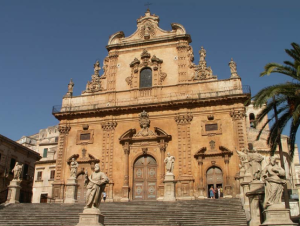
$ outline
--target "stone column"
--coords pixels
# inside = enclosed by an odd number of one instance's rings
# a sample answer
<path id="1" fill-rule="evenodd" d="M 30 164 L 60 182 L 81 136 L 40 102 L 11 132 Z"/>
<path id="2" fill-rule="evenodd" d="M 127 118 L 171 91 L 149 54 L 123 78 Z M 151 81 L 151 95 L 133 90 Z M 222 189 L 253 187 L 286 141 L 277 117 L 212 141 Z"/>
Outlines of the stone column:
<path id="1" fill-rule="evenodd" d="M 129 142 L 125 142 L 123 146 L 124 154 L 125 154 L 124 165 L 124 181 L 122 189 L 123 195 L 121 202 L 128 202 L 129 200 L 129 159 L 130 149 Z"/>
<path id="2" fill-rule="evenodd" d="M 197 161 L 198 159 L 199 171 L 199 175 L 200 179 L 199 184 L 199 194 L 198 199 L 204 199 L 207 197 L 203 195 L 205 194 L 204 193 L 205 189 L 203 185 L 203 179 L 204 177 L 203 172 L 204 174 L 203 169 L 203 158 L 200 156 L 198 156 Z"/>
<path id="3" fill-rule="evenodd" d="M 64 164 L 66 163 L 65 158 L 65 149 L 69 132 L 71 128 L 70 126 L 66 124 L 67 125 L 59 125 L 59 133 L 60 131 L 58 146 L 57 158 L 56 162 L 56 166 L 55 179 L 52 185 L 53 187 L 52 192 L 52 196 L 55 200 L 55 202 L 63 202 L 64 198 L 64 177 L 63 179 L 64 171 Z"/>
<path id="4" fill-rule="evenodd" d="M 226 173 L 225 184 L 225 193 L 224 198 L 232 198 L 232 193 L 231 195 L 232 190 L 232 186 L 230 184 L 229 168 L 229 156 L 227 155 L 226 154 L 224 158 L 225 166 Z"/>
<path id="5" fill-rule="evenodd" d="M 78 186 L 77 179 L 75 178 L 70 178 L 67 180 L 66 187 L 66 196 L 64 202 L 65 203 L 75 203 L 77 199 L 77 190 Z"/>
<path id="6" fill-rule="evenodd" d="M 160 141 L 160 178 L 159 193 L 159 197 L 156 199 L 159 201 L 163 201 L 164 197 L 164 186 L 165 170 L 165 165 L 164 161 L 165 157 L 166 145 L 163 139 L 161 140 Z"/>
<path id="7" fill-rule="evenodd" d="M 13 179 L 10 183 L 10 185 L 8 187 L 9 191 L 8 189 L 8 194 L 6 203 L 11 203 L 16 204 L 14 203 L 19 203 L 20 193 L 21 185 L 20 187 L 21 180 Z"/>

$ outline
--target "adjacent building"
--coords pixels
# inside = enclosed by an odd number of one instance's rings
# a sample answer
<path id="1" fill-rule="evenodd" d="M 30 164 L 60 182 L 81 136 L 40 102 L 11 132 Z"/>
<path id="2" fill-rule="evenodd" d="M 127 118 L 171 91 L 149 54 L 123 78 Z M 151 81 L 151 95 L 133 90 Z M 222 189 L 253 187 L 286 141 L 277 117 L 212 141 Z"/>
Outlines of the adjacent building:
<path id="1" fill-rule="evenodd" d="M 0 203 L 6 202 L 8 191 L 7 185 L 8 186 L 13 177 L 12 169 L 14 168 L 16 162 L 23 164 L 22 180 L 21 185 L 20 198 L 19 202 L 31 202 L 32 194 L 32 190 L 34 174 L 34 169 L 35 163 L 40 159 L 40 155 L 36 152 L 31 149 L 20 144 L 0 134 Z"/>

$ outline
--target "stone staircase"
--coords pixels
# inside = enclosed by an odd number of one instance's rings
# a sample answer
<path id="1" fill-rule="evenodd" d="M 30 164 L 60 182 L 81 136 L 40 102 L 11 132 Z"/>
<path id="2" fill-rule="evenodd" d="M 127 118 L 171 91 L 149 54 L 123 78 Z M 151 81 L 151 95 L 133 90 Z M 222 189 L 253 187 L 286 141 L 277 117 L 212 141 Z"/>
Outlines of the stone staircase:
<path id="1" fill-rule="evenodd" d="M 223 225 L 232 226 L 247 226 L 246 217 L 239 199 L 206 199 L 204 200 L 183 201 L 173 202 L 135 202 L 121 203 L 117 202 L 111 203 L 101 203 L 101 211 L 105 218 L 105 225 L 144 225 L 158 225 L 187 226 L 192 225 L 219 226 Z M 57 204 L 53 203 L 45 204 L 24 204 L 7 205 L 6 207 L 0 205 L 0 226 L 75 226 L 79 221 L 78 213 L 83 211 L 84 204 Z"/>

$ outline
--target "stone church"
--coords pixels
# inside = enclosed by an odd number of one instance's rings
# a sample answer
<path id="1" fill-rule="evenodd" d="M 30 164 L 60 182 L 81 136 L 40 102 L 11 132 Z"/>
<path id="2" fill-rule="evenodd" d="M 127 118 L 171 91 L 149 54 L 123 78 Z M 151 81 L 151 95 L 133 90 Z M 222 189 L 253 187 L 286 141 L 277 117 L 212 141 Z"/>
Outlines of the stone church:
<path id="1" fill-rule="evenodd" d="M 159 26 L 159 17 L 147 10 L 144 16 L 137 19 L 137 30 L 131 35 L 126 37 L 122 31 L 111 35 L 106 46 L 108 54 L 101 66 L 99 62 L 94 63 L 94 73 L 80 96 L 72 96 L 74 83 L 70 81 L 67 94 L 63 98 L 61 106 L 54 106 L 53 115 L 60 121 L 55 178 L 53 183 L 52 196 L 57 202 L 63 202 L 66 197 L 67 181 L 70 176 L 70 163 L 73 157 L 78 162 L 77 181 L 77 202 L 84 202 L 85 194 L 84 179 L 86 170 L 90 175 L 96 163 L 100 163 L 101 171 L 106 173 L 110 180 L 106 187 L 107 201 L 154 200 L 162 200 L 164 193 L 164 183 L 165 165 L 164 160 L 168 153 L 175 157 L 174 173 L 176 181 L 176 200 L 188 200 L 207 197 L 209 186 L 222 186 L 226 197 L 235 197 L 239 192 L 239 186 L 234 178 L 239 170 L 239 158 L 235 151 L 247 146 L 245 111 L 244 103 L 251 97 L 250 88 L 242 85 L 241 79 L 237 72 L 235 62 L 231 59 L 228 70 L 228 78 L 220 81 L 206 62 L 206 51 L 203 47 L 199 48 L 200 59 L 198 64 L 193 64 L 194 56 L 191 37 L 181 24 L 173 23 L 171 31 L 162 30 Z"/>

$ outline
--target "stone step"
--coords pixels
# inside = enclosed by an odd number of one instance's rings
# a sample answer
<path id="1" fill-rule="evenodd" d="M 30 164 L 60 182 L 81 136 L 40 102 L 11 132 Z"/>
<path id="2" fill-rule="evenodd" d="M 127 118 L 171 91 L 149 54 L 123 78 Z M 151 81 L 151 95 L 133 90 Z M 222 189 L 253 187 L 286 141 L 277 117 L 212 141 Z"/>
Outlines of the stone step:
<path id="1" fill-rule="evenodd" d="M 207 199 L 203 200 L 180 201 L 171 203 L 165 202 L 147 202 L 109 203 L 102 203 L 100 208 L 103 215 L 105 215 L 105 224 L 113 226 L 136 225 L 151 226 L 156 225 L 189 226 L 199 225 L 212 226 L 220 225 L 221 226 L 247 226 L 246 218 L 239 199 L 225 199 L 215 200 Z M 58 204 L 53 203 L 49 204 L 20 204 L 10 205 L 5 207 L 1 206 L 0 211 L 0 226 L 24 226 L 28 225 L 37 226 L 73 226 L 77 224 L 79 220 L 78 213 L 82 213 L 84 206 L 83 204 Z"/>

